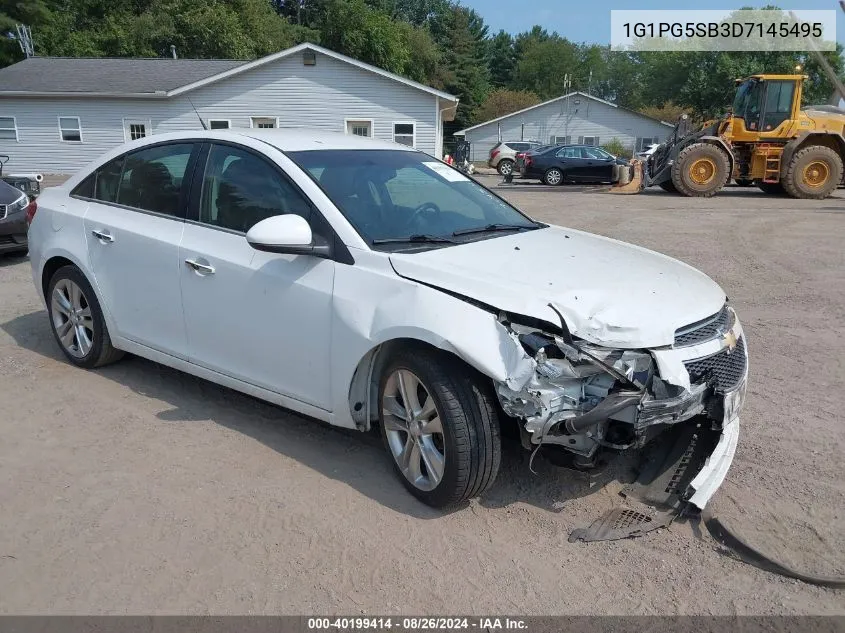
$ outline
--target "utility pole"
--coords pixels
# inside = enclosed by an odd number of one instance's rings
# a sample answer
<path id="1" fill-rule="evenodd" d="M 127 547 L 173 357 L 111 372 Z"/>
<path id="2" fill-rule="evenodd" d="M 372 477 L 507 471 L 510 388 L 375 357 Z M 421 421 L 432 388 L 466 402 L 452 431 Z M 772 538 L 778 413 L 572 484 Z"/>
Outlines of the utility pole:
<path id="1" fill-rule="evenodd" d="M 587 94 L 590 95 L 591 93 L 591 85 L 593 72 L 591 69 L 589 72 L 588 85 Z"/>
<path id="2" fill-rule="evenodd" d="M 16 27 L 17 39 L 21 49 L 27 59 L 34 56 L 34 49 L 32 40 L 31 29 L 25 25 L 17 24 Z"/>

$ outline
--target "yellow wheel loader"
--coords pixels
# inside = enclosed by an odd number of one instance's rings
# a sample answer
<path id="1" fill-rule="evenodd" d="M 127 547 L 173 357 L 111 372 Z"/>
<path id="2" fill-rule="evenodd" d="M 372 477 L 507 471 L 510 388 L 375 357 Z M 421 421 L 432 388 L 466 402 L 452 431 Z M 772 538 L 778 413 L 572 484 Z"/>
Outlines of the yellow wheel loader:
<path id="1" fill-rule="evenodd" d="M 805 75 L 760 74 L 738 81 L 736 95 L 730 114 L 722 119 L 705 123 L 701 129 L 694 132 L 686 114 L 682 117 L 669 139 L 654 152 L 645 163 L 642 177 L 644 186 L 657 185 L 668 191 L 696 197 L 710 197 L 732 179 L 745 184 L 754 183 L 766 193 L 785 193 L 796 198 L 825 198 L 834 191 L 843 179 L 843 162 L 845 158 L 845 110 L 831 106 L 800 106 Z"/>

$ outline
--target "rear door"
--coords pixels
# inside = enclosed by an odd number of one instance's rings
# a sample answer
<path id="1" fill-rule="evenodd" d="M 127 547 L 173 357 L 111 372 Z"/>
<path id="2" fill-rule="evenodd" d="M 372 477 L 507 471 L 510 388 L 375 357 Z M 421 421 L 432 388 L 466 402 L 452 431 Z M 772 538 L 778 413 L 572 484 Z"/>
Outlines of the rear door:
<path id="1" fill-rule="evenodd" d="M 94 189 L 84 221 L 89 256 L 95 280 L 107 309 L 113 317 L 117 335 L 162 352 L 181 357 L 185 357 L 187 342 L 181 304 L 179 249 L 187 203 L 187 191 L 198 145 L 183 141 L 149 146 L 112 160 L 96 171 Z"/>
<path id="2" fill-rule="evenodd" d="M 584 163 L 580 148 L 576 147 L 563 147 L 554 154 L 557 162 L 557 166 L 560 167 L 564 175 L 564 179 L 570 181 L 579 181 L 583 179 Z"/>

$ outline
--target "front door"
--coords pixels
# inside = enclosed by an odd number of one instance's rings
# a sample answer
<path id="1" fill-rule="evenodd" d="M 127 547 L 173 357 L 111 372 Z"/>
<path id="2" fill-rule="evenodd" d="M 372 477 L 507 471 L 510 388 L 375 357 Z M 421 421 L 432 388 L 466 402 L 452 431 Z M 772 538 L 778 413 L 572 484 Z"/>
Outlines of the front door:
<path id="1" fill-rule="evenodd" d="M 186 337 L 182 311 L 179 277 L 179 246 L 182 236 L 187 196 L 182 187 L 195 144 L 181 142 L 145 148 L 111 161 L 97 171 L 94 194 L 84 219 L 84 227 L 92 270 L 106 308 L 113 316 L 117 335 L 171 355 L 185 357 Z"/>
<path id="2" fill-rule="evenodd" d="M 614 161 L 612 157 L 599 148 L 587 147 L 582 147 L 581 149 L 583 156 L 583 169 L 581 173 L 582 180 L 586 182 L 611 182 L 613 175 L 613 169 Z"/>
<path id="3" fill-rule="evenodd" d="M 204 174 L 195 180 L 191 219 L 187 222 L 180 250 L 182 296 L 191 361 L 207 368 L 330 411 L 330 335 L 335 262 L 306 255 L 275 254 L 254 250 L 247 242 L 244 235 L 257 221 L 279 214 L 296 213 L 310 220 L 316 211 L 277 166 L 264 157 L 246 148 L 214 143 L 209 147 Z"/>

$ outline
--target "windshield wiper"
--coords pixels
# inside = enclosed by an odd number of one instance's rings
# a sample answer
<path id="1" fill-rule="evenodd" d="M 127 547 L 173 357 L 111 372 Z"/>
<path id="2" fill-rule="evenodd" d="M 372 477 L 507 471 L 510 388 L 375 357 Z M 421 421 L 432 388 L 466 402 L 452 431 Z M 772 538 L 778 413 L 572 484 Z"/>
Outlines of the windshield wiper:
<path id="1" fill-rule="evenodd" d="M 479 227 L 459 230 L 452 233 L 452 236 L 457 236 L 487 232 L 517 230 L 533 230 L 541 227 L 538 225 L 524 225 L 510 224 L 496 223 L 494 224 L 490 224 L 483 227 Z"/>
<path id="2" fill-rule="evenodd" d="M 456 243 L 454 240 L 447 237 L 423 234 L 415 234 L 404 237 L 396 237 L 377 239 L 372 240 L 373 245 L 396 243 Z"/>

